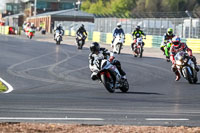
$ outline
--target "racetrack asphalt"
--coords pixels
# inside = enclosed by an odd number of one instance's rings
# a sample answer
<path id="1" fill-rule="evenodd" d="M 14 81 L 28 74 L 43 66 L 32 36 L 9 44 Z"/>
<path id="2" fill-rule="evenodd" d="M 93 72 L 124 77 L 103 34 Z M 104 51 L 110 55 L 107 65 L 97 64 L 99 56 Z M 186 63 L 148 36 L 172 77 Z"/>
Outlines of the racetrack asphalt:
<path id="1" fill-rule="evenodd" d="M 106 91 L 103 85 L 96 81 L 90 80 L 90 72 L 88 66 L 88 56 L 89 52 L 88 47 L 91 42 L 87 42 L 83 50 L 76 50 L 75 41 L 73 37 L 64 37 L 64 45 L 55 45 L 52 35 L 42 36 L 37 35 L 31 41 L 24 36 L 13 37 L 11 36 L 0 36 L 0 76 L 12 85 L 15 90 L 8 94 L 0 94 L 0 122 L 10 121 L 14 122 L 18 121 L 23 122 L 61 122 L 66 123 L 99 124 L 141 125 L 170 126 L 200 126 L 200 83 L 193 85 L 189 84 L 183 77 L 179 82 L 174 82 L 175 74 L 170 70 L 171 63 L 166 62 L 161 52 L 155 48 L 145 48 L 144 54 L 144 58 L 134 58 L 129 47 L 124 47 L 122 54 L 115 57 L 121 62 L 122 66 L 126 73 L 130 85 L 130 89 L 128 93 L 122 93 L 118 90 L 112 94 Z M 109 45 L 102 44 L 102 46 L 110 49 Z M 199 54 L 194 54 L 197 58 L 199 64 Z M 200 77 L 199 72 L 197 77 Z"/>

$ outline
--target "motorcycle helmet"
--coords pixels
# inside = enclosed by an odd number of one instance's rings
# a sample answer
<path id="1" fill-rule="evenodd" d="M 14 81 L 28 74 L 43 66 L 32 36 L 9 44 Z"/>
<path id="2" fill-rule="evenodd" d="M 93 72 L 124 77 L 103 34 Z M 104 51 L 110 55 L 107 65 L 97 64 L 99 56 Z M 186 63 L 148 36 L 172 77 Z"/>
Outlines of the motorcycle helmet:
<path id="1" fill-rule="evenodd" d="M 140 26 L 136 26 L 136 30 L 140 30 Z"/>
<path id="2" fill-rule="evenodd" d="M 174 47 L 176 47 L 176 48 L 180 46 L 180 40 L 181 42 L 180 37 L 177 36 L 172 39 L 172 44 L 173 42 Z"/>
<path id="3" fill-rule="evenodd" d="M 31 27 L 34 27 L 34 23 L 31 23 Z"/>
<path id="4" fill-rule="evenodd" d="M 168 28 L 167 33 L 168 35 L 172 35 L 173 33 L 173 29 L 172 28 Z"/>
<path id="5" fill-rule="evenodd" d="M 84 28 L 84 24 L 81 24 L 81 27 Z"/>
<path id="6" fill-rule="evenodd" d="M 62 29 L 62 25 L 61 24 L 57 24 L 57 28 Z"/>
<path id="7" fill-rule="evenodd" d="M 119 28 L 121 28 L 121 23 L 119 21 L 117 24 L 118 29 Z"/>
<path id="8" fill-rule="evenodd" d="M 97 51 L 98 53 L 100 51 L 100 47 L 99 43 L 95 42 L 93 42 L 90 46 L 90 51 L 93 53 Z"/>

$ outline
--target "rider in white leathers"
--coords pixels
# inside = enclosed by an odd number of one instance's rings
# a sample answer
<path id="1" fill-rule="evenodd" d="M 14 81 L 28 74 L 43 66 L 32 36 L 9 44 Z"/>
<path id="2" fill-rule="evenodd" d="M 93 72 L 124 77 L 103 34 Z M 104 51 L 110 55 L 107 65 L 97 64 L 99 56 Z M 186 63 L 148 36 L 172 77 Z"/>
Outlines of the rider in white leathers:
<path id="1" fill-rule="evenodd" d="M 89 67 L 92 73 L 91 75 L 91 79 L 95 80 L 97 79 L 97 75 L 98 71 L 95 71 L 95 67 L 94 64 L 95 60 L 100 58 L 104 59 L 107 56 L 109 56 L 109 60 L 111 63 L 112 64 L 116 66 L 120 73 L 122 77 L 122 78 L 126 79 L 126 73 L 122 70 L 120 62 L 117 60 L 113 58 L 115 58 L 113 53 L 108 51 L 108 50 L 104 48 L 100 48 L 100 45 L 96 42 L 95 42 L 91 44 L 90 49 L 91 53 L 89 55 Z"/>

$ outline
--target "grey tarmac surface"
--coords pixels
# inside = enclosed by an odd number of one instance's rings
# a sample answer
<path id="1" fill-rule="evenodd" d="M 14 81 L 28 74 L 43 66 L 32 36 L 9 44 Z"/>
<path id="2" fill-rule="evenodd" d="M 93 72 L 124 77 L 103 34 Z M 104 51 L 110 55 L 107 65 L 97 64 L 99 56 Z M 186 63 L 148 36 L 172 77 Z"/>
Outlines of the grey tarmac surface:
<path id="1" fill-rule="evenodd" d="M 88 56 L 89 52 L 88 47 L 90 42 L 86 44 L 84 50 L 77 50 L 73 37 L 65 37 L 63 43 L 68 45 L 56 45 L 50 35 L 44 36 L 38 35 L 32 40 L 27 39 L 23 35 L 18 37 L 4 36 L 0 36 L 0 76 L 12 85 L 15 90 L 8 94 L 0 94 L 0 122 L 28 122 L 75 123 L 100 125 L 105 124 L 135 125 L 174 126 L 200 126 L 200 85 L 199 81 L 196 85 L 191 85 L 183 78 L 178 82 L 174 81 L 175 75 L 170 71 L 171 64 L 165 61 L 159 49 L 151 48 L 145 48 L 144 54 L 144 58 L 134 58 L 129 47 L 124 47 L 121 55 L 117 56 L 121 63 L 123 68 L 127 74 L 127 77 L 130 85 L 130 89 L 128 93 L 122 93 L 118 90 L 112 94 L 108 93 L 102 84 L 97 81 L 90 80 L 90 72 L 88 66 Z M 109 45 L 101 45 L 110 49 Z M 199 62 L 199 53 L 197 57 Z M 197 77 L 200 77 L 199 72 Z"/>

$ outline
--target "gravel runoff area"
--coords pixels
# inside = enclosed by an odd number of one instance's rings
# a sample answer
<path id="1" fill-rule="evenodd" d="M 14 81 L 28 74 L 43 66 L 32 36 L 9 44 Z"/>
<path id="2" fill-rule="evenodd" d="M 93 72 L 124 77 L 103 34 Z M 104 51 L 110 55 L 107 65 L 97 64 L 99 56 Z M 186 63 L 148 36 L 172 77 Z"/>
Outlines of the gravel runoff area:
<path id="1" fill-rule="evenodd" d="M 194 127 L 182 127 L 184 126 L 178 127 L 165 127 L 157 126 L 159 127 L 154 126 L 148 127 L 150 126 L 132 126 L 112 125 L 102 125 L 97 126 L 89 125 L 78 125 L 72 124 L 74 125 L 64 124 L 51 124 L 37 123 L 39 124 L 31 123 L 1 123 L 0 126 L 0 133 L 200 133 L 200 128 Z"/>
<path id="2" fill-rule="evenodd" d="M 87 125 L 69 124 L 41 123 L 29 123 L 11 122 L 7 122 L 5 123 L 0 123 L 0 133 L 200 133 L 200 127 L 186 127 L 182 126 L 178 127 L 174 127 L 154 126 L 143 126 L 123 125 Z M 160 50 L 152 50 L 150 54 L 155 57 L 161 57 L 159 56 L 161 55 L 156 53 Z M 74 43 L 74 39 L 72 42 L 73 37 L 67 37 L 70 38 L 69 41 L 65 41 L 62 43 L 67 43 L 69 44 Z M 41 39 L 37 40 L 40 41 L 53 42 L 53 40 L 49 38 L 43 39 L 45 38 Z M 110 46 L 103 45 L 108 48 Z M 199 60 L 199 54 L 197 54 L 197 55 Z M 88 47 L 88 44 L 85 46 Z M 198 59 L 198 63 L 200 63 L 199 61 Z M 151 53 L 153 52 L 154 54 Z"/>

